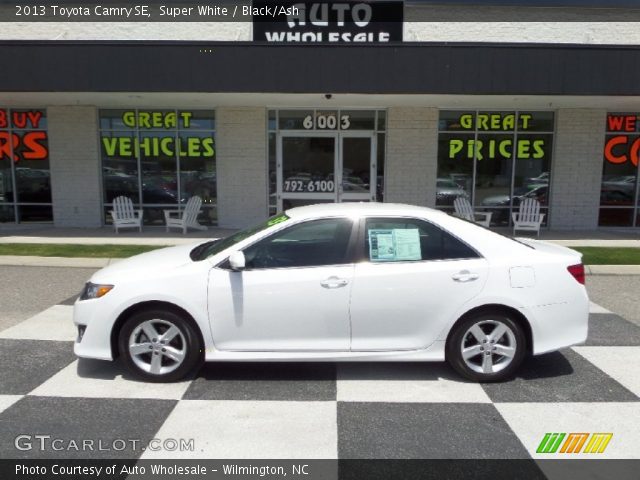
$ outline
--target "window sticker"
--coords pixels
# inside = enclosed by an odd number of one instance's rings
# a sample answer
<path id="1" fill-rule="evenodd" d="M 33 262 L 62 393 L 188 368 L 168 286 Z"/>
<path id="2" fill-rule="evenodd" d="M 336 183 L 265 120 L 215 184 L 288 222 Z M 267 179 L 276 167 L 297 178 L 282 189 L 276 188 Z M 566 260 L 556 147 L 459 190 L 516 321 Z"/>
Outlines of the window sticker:
<path id="1" fill-rule="evenodd" d="M 375 261 L 403 261 L 422 260 L 419 229 L 373 229 L 368 232 L 369 238 L 370 256 L 370 260 Z"/>

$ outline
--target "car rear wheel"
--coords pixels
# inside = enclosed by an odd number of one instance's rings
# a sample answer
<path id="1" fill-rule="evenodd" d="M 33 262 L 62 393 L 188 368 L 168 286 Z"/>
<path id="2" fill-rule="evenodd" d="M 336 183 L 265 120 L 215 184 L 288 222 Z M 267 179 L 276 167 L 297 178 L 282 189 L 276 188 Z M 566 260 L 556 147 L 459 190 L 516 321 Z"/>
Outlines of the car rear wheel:
<path id="1" fill-rule="evenodd" d="M 169 382 L 179 380 L 194 370 L 199 365 L 201 357 L 201 343 L 195 330 L 190 323 L 181 316 L 173 312 L 160 310 L 150 310 L 136 313 L 126 321 L 119 334 L 119 350 L 128 369 L 137 376 L 145 380 L 153 382 Z"/>
<path id="2" fill-rule="evenodd" d="M 526 339 L 522 329 L 514 320 L 503 314 L 492 314 L 488 313 L 469 317 L 458 323 L 454 328 L 447 345 L 447 360 L 456 371 L 466 378 L 480 382 L 496 382 L 511 377 L 522 363 L 526 352 Z"/>

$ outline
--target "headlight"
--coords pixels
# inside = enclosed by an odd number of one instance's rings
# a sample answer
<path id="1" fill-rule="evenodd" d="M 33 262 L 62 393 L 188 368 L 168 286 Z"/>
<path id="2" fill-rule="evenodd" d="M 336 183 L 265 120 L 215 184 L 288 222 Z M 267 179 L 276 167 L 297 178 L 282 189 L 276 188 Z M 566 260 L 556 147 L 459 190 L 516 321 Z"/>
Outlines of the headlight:
<path id="1" fill-rule="evenodd" d="M 99 284 L 95 284 L 88 282 L 85 286 L 80 296 L 80 300 L 84 300 L 93 299 L 99 298 L 105 295 L 115 287 L 113 285 Z"/>

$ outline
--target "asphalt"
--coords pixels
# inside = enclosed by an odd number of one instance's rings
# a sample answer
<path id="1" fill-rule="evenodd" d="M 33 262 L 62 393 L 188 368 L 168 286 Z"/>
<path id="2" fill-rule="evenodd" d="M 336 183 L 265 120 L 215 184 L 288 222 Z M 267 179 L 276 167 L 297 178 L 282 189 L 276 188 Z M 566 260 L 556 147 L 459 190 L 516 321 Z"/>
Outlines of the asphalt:
<path id="1" fill-rule="evenodd" d="M 588 276 L 586 284 L 591 301 L 613 312 L 640 326 L 640 302 L 637 297 L 640 291 L 640 276 L 634 275 L 601 275 L 599 276 Z"/>
<path id="2" fill-rule="evenodd" d="M 38 313 L 79 293 L 83 285 L 95 271 L 95 269 L 85 268 L 30 267 L 10 266 L 2 265 L 0 269 L 0 276 L 3 280 L 0 290 L 0 331 L 27 319 Z"/>

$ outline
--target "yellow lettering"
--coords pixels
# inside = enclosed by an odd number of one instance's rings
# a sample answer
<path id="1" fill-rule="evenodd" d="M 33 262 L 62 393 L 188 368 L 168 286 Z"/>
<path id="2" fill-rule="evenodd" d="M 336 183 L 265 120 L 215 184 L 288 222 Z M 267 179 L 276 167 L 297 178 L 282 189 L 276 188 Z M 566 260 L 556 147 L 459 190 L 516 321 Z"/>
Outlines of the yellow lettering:
<path id="1" fill-rule="evenodd" d="M 460 117 L 460 124 L 462 128 L 467 129 L 472 129 L 473 127 L 473 115 L 471 114 L 465 114 Z"/>
<path id="2" fill-rule="evenodd" d="M 462 149 L 464 145 L 464 141 L 457 139 L 452 139 L 449 143 L 449 158 L 455 158 L 455 157 Z"/>
<path id="3" fill-rule="evenodd" d="M 124 113 L 122 119 L 124 124 L 127 126 L 132 128 L 136 126 L 135 113 L 135 112 L 130 111 Z"/>
<path id="4" fill-rule="evenodd" d="M 530 158 L 530 150 L 531 144 L 530 140 L 519 140 L 517 146 L 517 158 L 520 159 L 526 159 Z"/>

